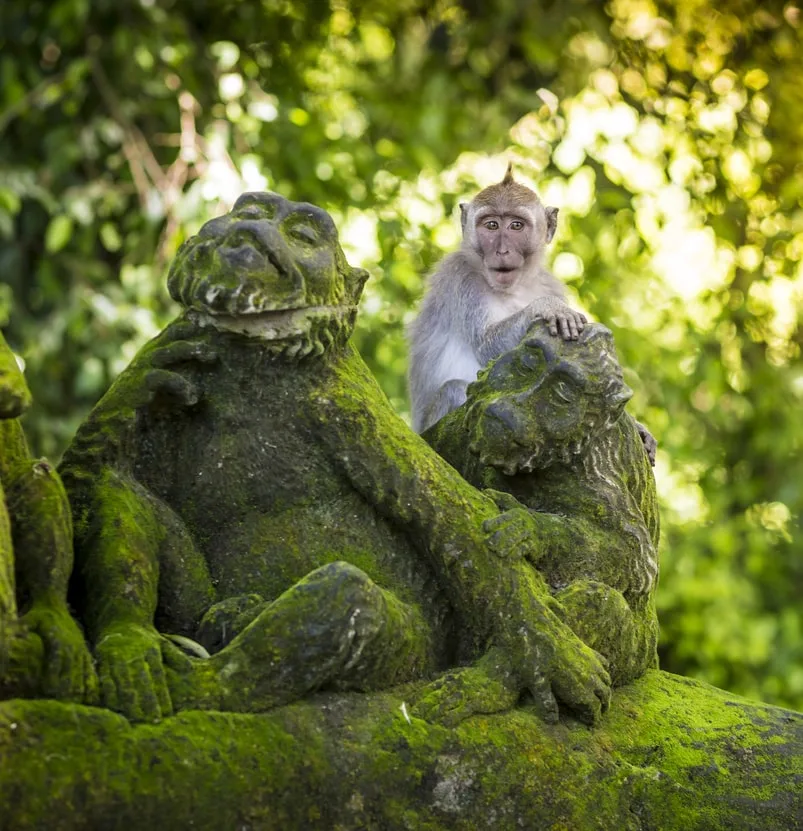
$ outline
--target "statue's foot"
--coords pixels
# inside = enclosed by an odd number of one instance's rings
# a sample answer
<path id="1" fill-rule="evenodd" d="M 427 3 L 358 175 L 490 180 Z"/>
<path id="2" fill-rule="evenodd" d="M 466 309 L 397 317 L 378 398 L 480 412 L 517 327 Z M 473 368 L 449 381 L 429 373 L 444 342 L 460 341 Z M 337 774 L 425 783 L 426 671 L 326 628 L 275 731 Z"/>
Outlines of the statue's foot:
<path id="1" fill-rule="evenodd" d="M 173 702 L 178 709 L 220 709 L 238 712 L 260 712 L 295 700 L 324 686 L 346 689 L 369 689 L 398 683 L 421 674 L 430 663 L 430 637 L 420 612 L 380 588 L 361 570 L 345 562 L 333 562 L 315 570 L 270 603 L 228 645 L 205 661 L 187 655 L 167 640 L 162 638 L 162 652 Z"/>
<path id="2" fill-rule="evenodd" d="M 511 709 L 519 699 L 518 681 L 508 669 L 503 655 L 492 648 L 477 664 L 448 671 L 423 688 L 412 709 L 415 715 L 431 723 L 436 723 L 448 727 L 454 727 L 471 716 L 481 714 L 491 714 Z"/>

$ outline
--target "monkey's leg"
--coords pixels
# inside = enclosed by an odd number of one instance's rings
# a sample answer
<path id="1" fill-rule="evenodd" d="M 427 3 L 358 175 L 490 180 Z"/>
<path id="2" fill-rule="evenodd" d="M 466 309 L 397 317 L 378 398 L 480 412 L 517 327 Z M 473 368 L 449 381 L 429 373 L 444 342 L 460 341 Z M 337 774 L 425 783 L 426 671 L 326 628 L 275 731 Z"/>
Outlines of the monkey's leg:
<path id="1" fill-rule="evenodd" d="M 656 651 L 658 630 L 652 597 L 644 597 L 640 608 L 633 610 L 620 592 L 600 582 L 589 580 L 577 580 L 554 596 L 560 610 L 559 615 L 584 642 L 607 659 L 613 684 L 619 686 L 629 683 L 641 675 L 649 668 L 656 666 Z"/>
<path id="2" fill-rule="evenodd" d="M 292 701 L 325 685 L 345 689 L 368 689 L 392 684 L 419 675 L 432 665 L 431 635 L 419 610 L 398 600 L 395 596 L 377 586 L 364 572 L 345 562 L 335 562 L 316 569 L 267 606 L 250 625 L 227 646 L 209 659 L 191 659 L 166 642 L 163 648 L 173 702 L 177 709 L 218 709 L 242 712 L 262 711 Z"/>
<path id="3" fill-rule="evenodd" d="M 466 391 L 468 384 L 465 380 L 453 379 L 442 385 L 427 408 L 423 421 L 422 432 L 436 423 L 447 414 L 462 405 L 467 399 Z"/>

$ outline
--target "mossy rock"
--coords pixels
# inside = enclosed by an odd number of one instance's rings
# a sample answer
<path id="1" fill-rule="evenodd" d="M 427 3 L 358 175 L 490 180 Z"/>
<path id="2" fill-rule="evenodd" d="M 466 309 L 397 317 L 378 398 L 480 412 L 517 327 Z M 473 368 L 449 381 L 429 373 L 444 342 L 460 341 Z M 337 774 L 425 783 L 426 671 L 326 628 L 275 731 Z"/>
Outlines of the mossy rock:
<path id="1" fill-rule="evenodd" d="M 16 831 L 86 829 L 247 829 L 251 831 L 362 829 L 425 831 L 465 829 L 565 829 L 569 831 L 706 831 L 711 830 L 790 831 L 803 827 L 803 715 L 738 698 L 702 683 L 651 670 L 642 679 L 617 691 L 601 726 L 592 729 L 569 718 L 548 726 L 526 705 L 508 713 L 473 717 L 451 730 L 418 719 L 414 702 L 420 687 L 411 685 L 376 694 L 325 694 L 260 715 L 188 711 L 155 724 L 134 725 L 110 711 L 47 701 L 8 701 L 0 705 L 0 827 Z"/>

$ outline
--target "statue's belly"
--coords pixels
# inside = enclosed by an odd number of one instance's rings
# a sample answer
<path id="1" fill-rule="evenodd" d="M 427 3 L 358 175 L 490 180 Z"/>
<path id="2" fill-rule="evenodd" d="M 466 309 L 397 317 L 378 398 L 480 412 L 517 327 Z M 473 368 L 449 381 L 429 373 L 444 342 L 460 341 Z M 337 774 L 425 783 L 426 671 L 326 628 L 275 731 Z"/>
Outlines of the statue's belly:
<path id="1" fill-rule="evenodd" d="M 146 483 L 184 519 L 208 566 L 219 599 L 253 591 L 272 600 L 318 566 L 343 559 L 364 570 L 370 577 L 402 599 L 437 608 L 443 605 L 428 567 L 401 530 L 387 522 L 352 487 L 335 468 L 306 423 L 272 415 L 262 400 L 258 410 L 241 398 L 235 407 L 209 407 L 187 419 L 179 428 L 162 425 L 154 431 L 164 435 L 148 444 L 162 449 L 158 460 L 152 452 L 140 469 L 163 471 Z"/>

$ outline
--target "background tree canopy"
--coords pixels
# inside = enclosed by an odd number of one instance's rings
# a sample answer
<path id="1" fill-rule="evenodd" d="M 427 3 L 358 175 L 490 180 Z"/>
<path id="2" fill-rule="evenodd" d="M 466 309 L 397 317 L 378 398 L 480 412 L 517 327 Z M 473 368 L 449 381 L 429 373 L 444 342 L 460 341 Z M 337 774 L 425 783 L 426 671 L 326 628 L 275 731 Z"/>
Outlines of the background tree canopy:
<path id="1" fill-rule="evenodd" d="M 138 0 L 5 0 L 0 8 L 0 324 L 23 361 L 36 403 L 25 424 L 35 451 L 57 459 L 81 419 L 143 343 L 177 312 L 163 287 L 166 267 L 181 242 L 246 189 L 270 189 L 327 207 L 338 223 L 349 260 L 371 270 L 357 333 L 358 345 L 399 413 L 406 415 L 404 324 L 414 312 L 428 268 L 458 241 L 457 201 L 501 178 L 507 159 L 561 214 L 552 263 L 581 308 L 613 329 L 636 396 L 630 408 L 659 438 L 658 482 L 664 523 L 660 605 L 662 666 L 744 694 L 803 710 L 803 457 L 801 451 L 803 259 L 803 13 L 798 2 L 612 0 L 606 5 L 585 0 L 329 0 Z"/>

